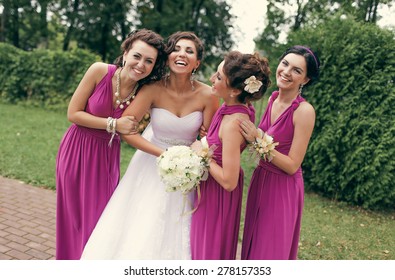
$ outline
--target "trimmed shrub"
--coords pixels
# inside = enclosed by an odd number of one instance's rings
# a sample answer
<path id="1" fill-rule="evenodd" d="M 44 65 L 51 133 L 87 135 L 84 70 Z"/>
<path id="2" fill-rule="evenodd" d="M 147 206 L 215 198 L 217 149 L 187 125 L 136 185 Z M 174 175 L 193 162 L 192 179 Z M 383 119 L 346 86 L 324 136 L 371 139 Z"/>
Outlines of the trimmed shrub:
<path id="1" fill-rule="evenodd" d="M 21 50 L 11 45 L 3 43 L 0 43 L 0 98 L 3 100 L 7 99 L 6 98 L 6 84 L 9 80 L 14 78 L 12 74 L 12 72 L 15 66 L 15 64 L 18 59 L 24 52 Z"/>
<path id="2" fill-rule="evenodd" d="M 394 34 L 390 31 L 381 29 L 375 25 L 360 23 L 350 19 L 337 18 L 314 28 L 306 28 L 290 35 L 289 44 L 305 44 L 317 51 L 322 63 L 320 81 L 305 92 L 306 99 L 315 107 L 317 115 L 315 129 L 303 165 L 306 188 L 333 198 L 371 209 L 394 209 L 395 203 L 395 120 L 393 107 L 395 103 L 395 49 Z"/>
<path id="3" fill-rule="evenodd" d="M 15 52 L 14 48 L 6 44 L 0 44 L 0 52 L 3 60 L 7 62 L 7 73 L 0 73 L 0 81 L 2 81 L 1 94 L 2 100 L 6 102 L 18 103 L 22 101 L 29 104 L 54 109 L 58 108 L 62 109 L 67 108 L 68 102 L 89 66 L 95 61 L 99 61 L 99 57 L 85 50 L 77 49 L 69 52 L 45 50 L 36 50 L 29 52 L 19 50 Z"/>

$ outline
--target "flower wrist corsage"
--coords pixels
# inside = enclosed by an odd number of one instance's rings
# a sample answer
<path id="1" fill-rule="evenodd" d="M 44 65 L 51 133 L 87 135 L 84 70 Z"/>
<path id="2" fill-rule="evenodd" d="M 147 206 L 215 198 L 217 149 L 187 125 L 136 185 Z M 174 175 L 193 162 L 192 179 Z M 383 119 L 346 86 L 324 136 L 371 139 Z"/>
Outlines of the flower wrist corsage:
<path id="1" fill-rule="evenodd" d="M 210 162 L 213 160 L 212 157 L 214 150 L 218 147 L 215 145 L 209 146 L 208 142 L 205 136 L 200 140 L 202 146 L 200 151 L 197 152 L 198 154 L 201 158 L 201 162 L 204 168 L 204 173 L 202 177 L 202 181 L 207 180 L 209 172 L 208 171 L 208 170 L 210 166 Z"/>
<path id="2" fill-rule="evenodd" d="M 275 148 L 279 143 L 278 142 L 274 142 L 273 137 L 264 132 L 260 129 L 258 127 L 257 132 L 258 130 L 258 135 L 255 140 L 255 141 L 250 144 L 249 150 L 250 150 L 252 154 L 256 155 L 259 159 L 270 162 L 273 158 L 274 157 L 273 152 Z"/>

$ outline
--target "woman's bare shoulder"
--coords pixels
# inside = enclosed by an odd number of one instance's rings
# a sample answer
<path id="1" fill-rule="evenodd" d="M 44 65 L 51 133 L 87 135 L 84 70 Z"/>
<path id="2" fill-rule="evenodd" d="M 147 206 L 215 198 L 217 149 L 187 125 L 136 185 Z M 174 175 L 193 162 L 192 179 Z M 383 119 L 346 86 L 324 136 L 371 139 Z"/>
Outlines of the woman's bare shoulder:
<path id="1" fill-rule="evenodd" d="M 84 77 L 89 79 L 90 80 L 95 82 L 95 84 L 96 84 L 101 81 L 108 72 L 108 64 L 101 62 L 96 62 L 92 64 L 91 64 L 87 71 L 86 72 Z"/>
<path id="2" fill-rule="evenodd" d="M 211 92 L 211 86 L 208 85 L 204 83 L 199 81 L 195 81 L 196 85 L 195 84 L 196 89 L 203 93 L 204 94 L 210 94 Z"/>
<path id="3" fill-rule="evenodd" d="M 298 109 L 295 111 L 298 112 L 301 114 L 306 114 L 308 115 L 315 114 L 315 110 L 314 108 L 309 102 L 305 101 L 300 103 Z"/>

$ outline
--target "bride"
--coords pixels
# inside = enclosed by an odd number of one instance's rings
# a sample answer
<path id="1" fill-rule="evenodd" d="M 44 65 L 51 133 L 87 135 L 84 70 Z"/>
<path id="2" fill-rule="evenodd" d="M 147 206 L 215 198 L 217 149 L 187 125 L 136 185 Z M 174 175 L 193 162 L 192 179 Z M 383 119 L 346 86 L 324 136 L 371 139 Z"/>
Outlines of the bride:
<path id="1" fill-rule="evenodd" d="M 135 116 L 139 121 L 149 109 L 151 114 L 151 123 L 142 136 L 138 135 L 124 135 L 123 139 L 128 143 L 138 149 L 133 157 L 125 174 L 111 198 L 85 247 L 81 259 L 190 259 L 190 223 L 191 215 L 186 214 L 190 209 L 192 203 L 185 202 L 182 194 L 178 192 L 165 192 L 165 186 L 161 183 L 156 166 L 156 158 L 167 148 L 174 145 L 189 145 L 195 141 L 201 126 L 208 128 L 211 120 L 218 106 L 218 99 L 212 96 L 210 87 L 191 78 L 200 64 L 203 54 L 203 44 L 195 34 L 190 32 L 176 32 L 169 37 L 167 45 L 168 61 L 170 72 L 169 76 L 163 80 L 143 87 L 135 99 L 125 111 L 123 115 Z M 193 198 L 188 197 L 191 202 Z"/>

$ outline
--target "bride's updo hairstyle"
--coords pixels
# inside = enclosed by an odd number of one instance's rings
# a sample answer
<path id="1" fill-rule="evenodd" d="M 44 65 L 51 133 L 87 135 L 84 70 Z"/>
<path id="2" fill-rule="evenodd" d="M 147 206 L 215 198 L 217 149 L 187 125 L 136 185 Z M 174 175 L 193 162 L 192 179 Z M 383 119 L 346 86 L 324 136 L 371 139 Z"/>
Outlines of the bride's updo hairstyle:
<path id="1" fill-rule="evenodd" d="M 237 96 L 238 101 L 244 104 L 251 101 L 256 101 L 263 97 L 264 94 L 271 83 L 270 78 L 270 70 L 267 58 L 261 57 L 258 53 L 250 54 L 244 54 L 238 51 L 231 51 L 226 55 L 224 60 L 223 71 L 227 78 L 228 84 L 231 88 L 241 90 L 241 94 Z M 254 76 L 258 85 L 255 90 L 246 91 L 246 87 L 248 84 L 248 79 L 252 77 Z"/>

